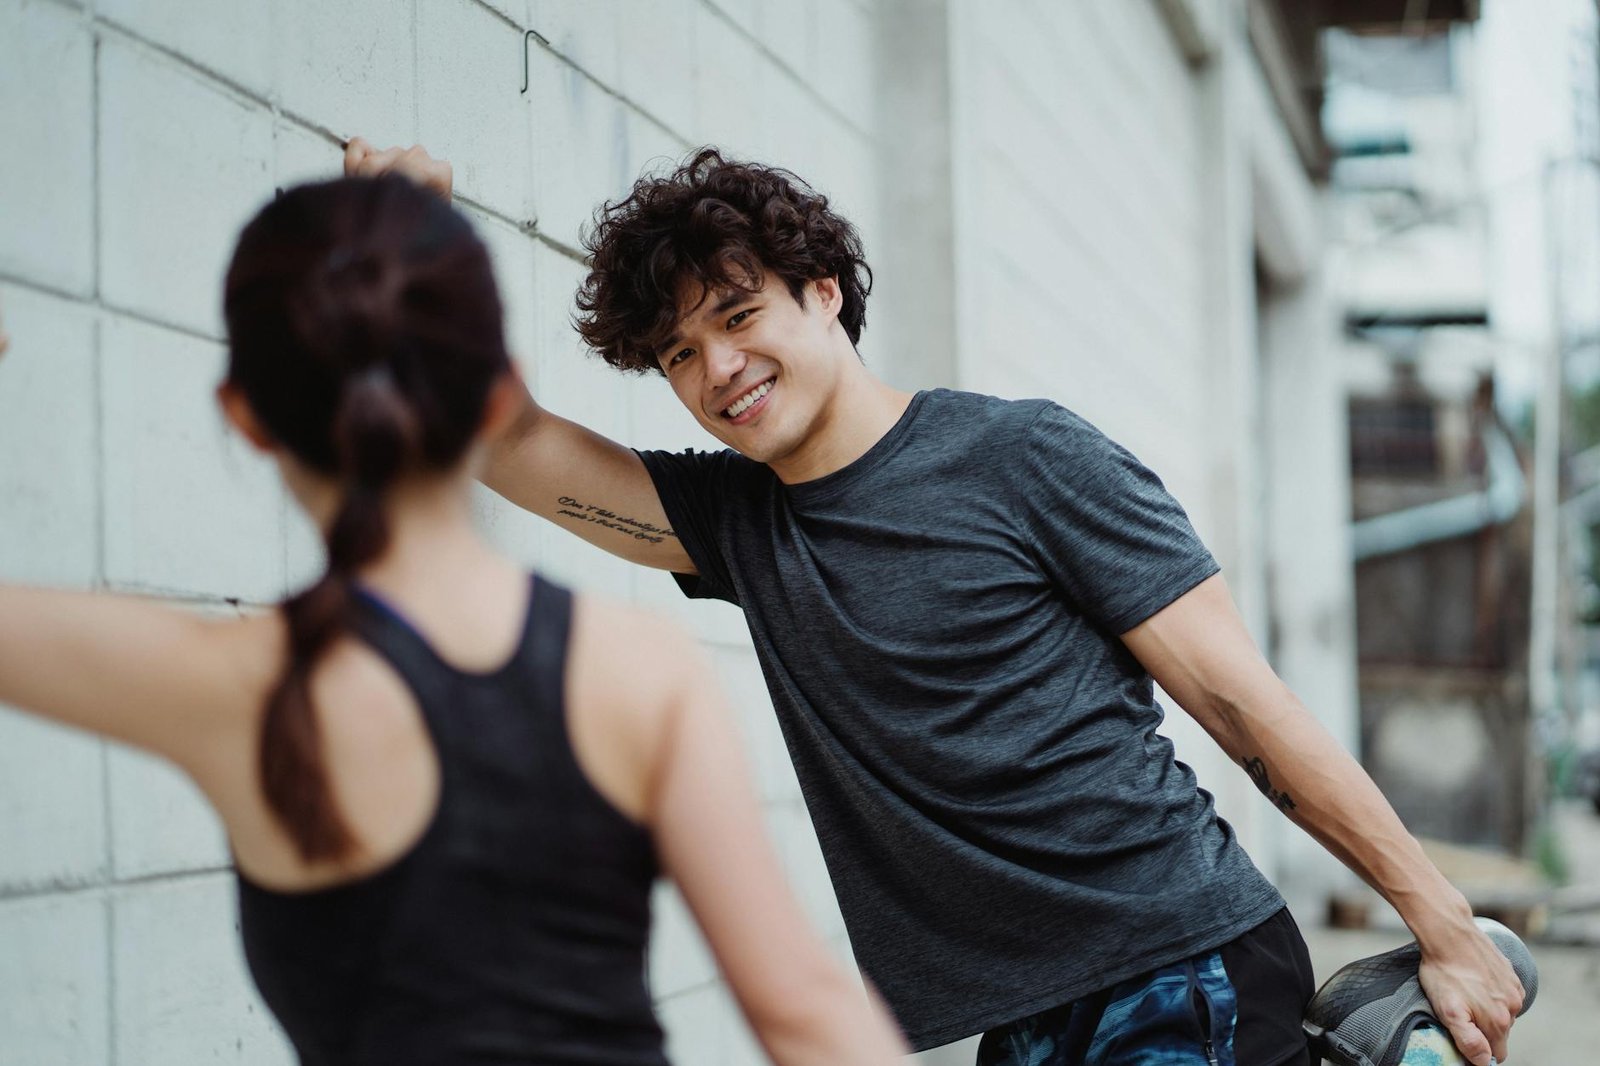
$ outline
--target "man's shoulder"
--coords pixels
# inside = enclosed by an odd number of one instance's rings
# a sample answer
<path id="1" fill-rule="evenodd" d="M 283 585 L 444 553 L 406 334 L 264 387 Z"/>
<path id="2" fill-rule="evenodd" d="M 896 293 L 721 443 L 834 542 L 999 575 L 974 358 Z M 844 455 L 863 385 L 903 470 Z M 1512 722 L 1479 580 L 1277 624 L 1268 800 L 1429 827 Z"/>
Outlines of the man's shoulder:
<path id="1" fill-rule="evenodd" d="M 1010 399 L 969 391 L 938 389 L 929 392 L 931 422 L 941 427 L 941 433 L 961 425 L 997 444 L 1009 437 L 1019 442 L 1029 436 L 1042 436 L 1046 438 L 1099 437 L 1100 433 L 1089 421 L 1055 400 L 1042 397 Z"/>
<path id="2" fill-rule="evenodd" d="M 1045 411 L 1051 409 L 1064 410 L 1054 401 L 1043 398 L 1009 399 L 978 392 L 940 388 L 927 391 L 927 411 L 939 422 L 976 421 L 991 427 L 1000 424 L 1024 427 Z"/>

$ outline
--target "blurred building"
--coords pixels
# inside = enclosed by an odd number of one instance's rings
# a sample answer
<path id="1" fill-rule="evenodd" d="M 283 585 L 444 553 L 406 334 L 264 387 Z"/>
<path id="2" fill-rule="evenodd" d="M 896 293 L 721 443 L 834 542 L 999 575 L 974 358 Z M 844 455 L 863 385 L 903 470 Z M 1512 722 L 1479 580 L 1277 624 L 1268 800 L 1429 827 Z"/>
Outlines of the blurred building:
<path id="1" fill-rule="evenodd" d="M 1414 832 L 1527 854 L 1545 801 L 1546 749 L 1581 702 L 1581 634 L 1576 627 L 1587 533 L 1563 470 L 1563 456 L 1594 441 L 1575 440 L 1572 400 L 1578 379 L 1594 381 L 1595 257 L 1600 241 L 1595 205 L 1596 18 L 1591 0 L 1538 0 L 1534 4 L 1486 3 L 1480 20 L 1444 24 L 1429 20 L 1328 34 L 1325 126 L 1338 157 L 1330 173 L 1336 248 L 1331 267 L 1346 326 L 1341 362 L 1348 383 L 1363 749 L 1367 764 Z"/>
<path id="2" fill-rule="evenodd" d="M 1328 65 L 1325 123 L 1337 157 L 1330 176 L 1338 245 L 1335 261 L 1345 320 L 1344 364 L 1349 405 L 1363 755 L 1369 769 L 1414 832 L 1456 841 L 1497 844 L 1520 851 L 1531 799 L 1525 778 L 1530 734 L 1526 685 L 1529 527 L 1522 462 L 1494 404 L 1496 352 L 1489 329 L 1487 214 L 1479 171 L 1476 38 L 1468 25 L 1432 23 L 1330 32 L 1324 40 Z"/>

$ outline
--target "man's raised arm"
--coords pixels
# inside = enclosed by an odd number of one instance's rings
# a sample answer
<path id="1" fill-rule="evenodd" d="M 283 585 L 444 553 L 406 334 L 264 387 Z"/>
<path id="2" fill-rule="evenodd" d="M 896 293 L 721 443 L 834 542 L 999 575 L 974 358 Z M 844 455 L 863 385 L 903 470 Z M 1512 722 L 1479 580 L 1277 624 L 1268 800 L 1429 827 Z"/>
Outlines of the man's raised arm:
<path id="1" fill-rule="evenodd" d="M 482 480 L 506 499 L 573 532 L 598 547 L 640 565 L 689 574 L 697 572 L 677 536 L 673 533 L 656 489 L 642 461 L 633 451 L 603 436 L 542 409 L 524 389 L 525 404 L 519 417 L 496 444 Z M 449 163 L 432 158 L 421 146 L 378 150 L 358 136 L 348 143 L 344 160 L 345 176 L 375 177 L 388 173 L 402 174 L 449 201 L 452 197 L 453 176 Z"/>
<path id="2" fill-rule="evenodd" d="M 580 425 L 546 411 L 528 395 L 522 413 L 495 446 L 482 479 L 486 485 L 516 505 L 545 518 L 605 550 L 640 565 L 690 574 L 697 572 L 669 522 L 652 481 L 641 459 L 630 449 Z"/>

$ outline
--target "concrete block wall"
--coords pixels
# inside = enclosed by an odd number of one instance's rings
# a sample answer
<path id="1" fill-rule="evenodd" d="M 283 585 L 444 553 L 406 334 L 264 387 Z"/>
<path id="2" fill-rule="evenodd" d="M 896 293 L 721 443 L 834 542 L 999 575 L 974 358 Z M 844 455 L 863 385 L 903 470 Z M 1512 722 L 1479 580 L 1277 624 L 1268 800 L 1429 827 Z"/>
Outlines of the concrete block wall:
<path id="1" fill-rule="evenodd" d="M 250 609 L 271 603 L 318 572 L 319 544 L 264 462 L 226 433 L 210 398 L 225 356 L 219 307 L 222 272 L 240 224 L 279 187 L 338 173 L 342 139 L 358 133 L 380 144 L 420 142 L 455 165 L 457 197 L 494 253 L 516 356 L 543 403 L 629 443 L 659 447 L 712 446 L 660 380 L 622 378 L 584 354 L 569 324 L 582 222 L 647 166 L 664 166 L 703 142 L 789 166 L 837 199 L 873 245 L 878 239 L 872 76 L 873 0 L 826 0 L 806 6 L 751 0 L 310 0 L 0 0 L 0 304 L 15 346 L 0 365 L 0 580 L 135 592 L 207 611 Z M 189 784 L 159 761 L 0 709 L 0 1065 L 200 1062 L 283 1065 L 291 1054 L 249 986 L 237 943 L 225 840 Z M 777 849 L 807 910 L 847 959 L 843 925 L 740 618 L 731 607 L 686 603 L 665 575 L 640 573 L 483 493 L 477 510 L 488 535 L 514 556 L 585 589 L 641 602 L 691 625 L 707 644 L 746 737 Z M 680 899 L 661 886 L 650 972 L 675 1061 L 715 1065 L 762 1061 Z M 543 35 L 527 48 L 529 92 L 522 94 L 524 30 Z"/>

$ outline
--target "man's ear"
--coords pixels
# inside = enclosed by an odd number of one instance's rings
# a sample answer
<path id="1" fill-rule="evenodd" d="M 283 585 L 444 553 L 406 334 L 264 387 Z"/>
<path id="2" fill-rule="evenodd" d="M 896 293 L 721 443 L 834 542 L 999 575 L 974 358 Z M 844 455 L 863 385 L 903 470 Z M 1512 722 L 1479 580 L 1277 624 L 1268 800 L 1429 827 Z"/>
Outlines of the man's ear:
<path id="1" fill-rule="evenodd" d="M 831 276 L 813 280 L 810 284 L 813 289 L 820 308 L 826 316 L 836 319 L 842 311 L 843 295 L 837 277 Z"/>
<path id="2" fill-rule="evenodd" d="M 234 384 L 225 381 L 217 387 L 216 394 L 218 402 L 227 421 L 254 447 L 263 452 L 273 452 L 277 443 L 267 431 L 243 394 Z"/>

